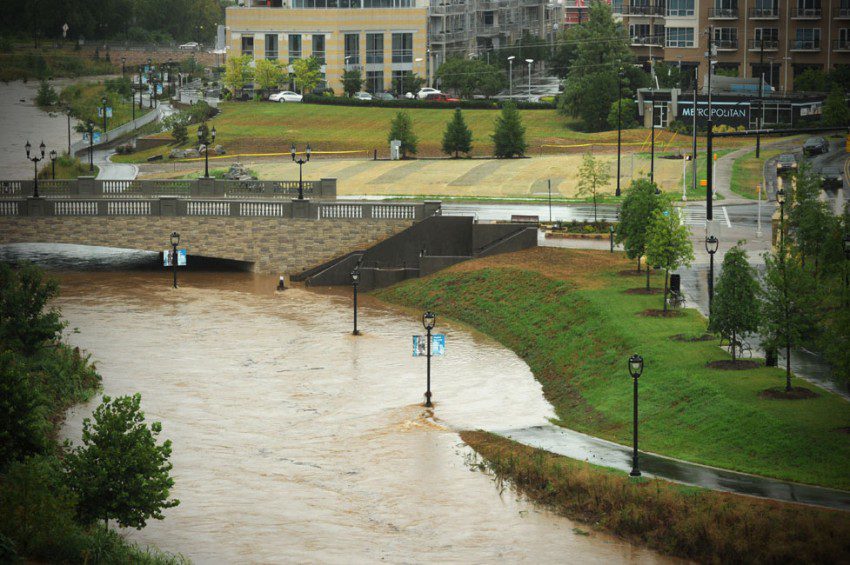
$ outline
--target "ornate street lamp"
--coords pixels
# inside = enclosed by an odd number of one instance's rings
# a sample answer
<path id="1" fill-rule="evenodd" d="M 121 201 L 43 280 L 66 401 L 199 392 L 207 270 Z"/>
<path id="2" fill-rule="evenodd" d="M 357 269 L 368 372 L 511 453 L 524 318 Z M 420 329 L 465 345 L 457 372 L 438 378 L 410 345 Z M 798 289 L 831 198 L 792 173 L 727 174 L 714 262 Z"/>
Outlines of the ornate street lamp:
<path id="1" fill-rule="evenodd" d="M 106 97 L 103 97 L 101 100 L 102 105 L 101 110 L 102 110 L 103 124 L 103 131 L 105 136 L 107 129 L 107 105 L 108 101 Z"/>
<path id="2" fill-rule="evenodd" d="M 178 254 L 177 247 L 179 243 L 180 239 L 180 234 L 175 231 L 171 233 L 170 240 L 173 250 L 172 258 L 173 278 L 173 288 L 178 288 L 177 277 Z"/>
<path id="3" fill-rule="evenodd" d="M 122 78 L 124 78 L 126 70 L 125 72 L 125 69 L 126 57 L 122 57 L 121 59 L 122 67 Z"/>
<path id="4" fill-rule="evenodd" d="M 292 161 L 297 163 L 299 166 L 299 189 L 298 200 L 303 200 L 303 173 L 302 175 L 303 164 L 310 160 L 311 152 L 311 148 L 309 144 L 306 147 L 306 158 L 296 158 L 296 147 L 294 143 L 291 143 L 291 155 Z"/>
<path id="5" fill-rule="evenodd" d="M 51 150 L 49 154 L 51 162 L 52 170 L 52 174 L 51 176 L 54 181 L 56 179 L 55 172 L 55 161 L 57 157 L 58 154 L 57 154 L 56 150 Z"/>
<path id="6" fill-rule="evenodd" d="M 209 139 L 205 139 L 206 127 L 204 123 L 202 126 L 198 128 L 197 133 L 199 143 L 204 143 L 205 161 L 205 171 L 204 178 L 209 178 L 208 157 L 208 153 L 209 145 L 215 141 L 216 135 L 216 130 L 214 126 L 209 132 Z"/>
<path id="7" fill-rule="evenodd" d="M 635 354 L 628 359 L 628 368 L 633 381 L 633 466 L 630 475 L 636 477 L 642 475 L 639 469 L 638 448 L 638 379 L 642 373 L 644 362 L 642 356 Z"/>
<path id="8" fill-rule="evenodd" d="M 425 396 L 426 400 L 425 407 L 433 407 L 431 400 L 430 379 L 431 345 L 431 332 L 435 325 L 436 319 L 436 314 L 430 311 L 426 311 L 423 315 L 422 319 L 423 325 L 426 330 L 427 334 L 426 338 L 427 342 L 427 354 L 427 383 Z"/>
<path id="9" fill-rule="evenodd" d="M 93 173 L 93 145 L 94 123 L 92 120 L 88 120 L 87 125 L 87 130 L 89 138 L 89 155 L 90 159 L 89 171 Z"/>
<path id="10" fill-rule="evenodd" d="M 29 141 L 25 144 L 26 156 L 34 165 L 34 189 L 33 198 L 39 198 L 38 187 L 38 163 L 44 159 L 45 155 L 45 145 L 42 141 L 39 147 L 40 153 L 40 157 L 36 154 L 31 156 L 32 147 Z"/>
<path id="11" fill-rule="evenodd" d="M 784 207 L 786 200 L 786 193 L 784 188 L 780 188 L 776 194 L 776 200 L 780 206 L 780 251 L 784 256 Z"/>
<path id="12" fill-rule="evenodd" d="M 532 65 L 534 61 L 535 60 L 528 58 L 530 59 L 525 59 L 525 61 L 528 65 L 528 94 L 530 100 L 531 94 L 531 77 Z"/>
<path id="13" fill-rule="evenodd" d="M 617 175 L 615 195 L 617 197 L 621 196 L 620 178 L 621 174 L 621 112 L 622 90 L 622 81 L 624 74 L 621 70 L 618 75 L 617 123 L 618 132 L 617 145 Z"/>
<path id="14" fill-rule="evenodd" d="M 513 61 L 516 57 L 512 55 L 507 58 L 507 59 L 509 63 L 509 96 L 512 100 L 513 97 L 512 78 L 512 67 Z"/>
<path id="15" fill-rule="evenodd" d="M 711 235 L 705 239 L 705 248 L 710 257 L 710 266 L 708 282 L 708 302 L 709 320 L 711 316 L 711 309 L 714 291 L 714 255 L 717 251 L 719 247 L 719 240 L 713 235 Z"/>
<path id="16" fill-rule="evenodd" d="M 359 269 L 356 268 L 350 273 L 353 290 L 353 330 L 352 335 L 361 335 L 357 328 L 357 291 L 360 280 L 360 274 Z"/>

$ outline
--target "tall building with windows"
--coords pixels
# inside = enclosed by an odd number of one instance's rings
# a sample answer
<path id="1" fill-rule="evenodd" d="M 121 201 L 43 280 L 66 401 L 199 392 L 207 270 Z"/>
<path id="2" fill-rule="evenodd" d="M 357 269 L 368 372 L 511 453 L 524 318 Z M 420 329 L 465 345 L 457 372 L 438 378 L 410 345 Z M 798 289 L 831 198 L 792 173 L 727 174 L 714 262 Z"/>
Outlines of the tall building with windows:
<path id="1" fill-rule="evenodd" d="M 555 29 L 545 0 L 239 0 L 241 4 L 226 8 L 225 41 L 228 56 L 248 55 L 255 59 L 271 59 L 289 65 L 298 58 L 316 56 L 322 63 L 322 72 L 329 86 L 340 92 L 342 75 L 346 69 L 359 68 L 363 73 L 366 91 L 392 90 L 394 84 L 413 73 L 426 78 L 429 82 L 442 62 L 453 56 L 483 55 L 488 51 L 511 44 L 527 33 L 542 37 L 553 37 Z"/>
<path id="2" fill-rule="evenodd" d="M 792 93 L 794 77 L 809 68 L 828 71 L 839 65 L 850 65 L 850 0 L 614 0 L 612 5 L 616 16 L 620 17 L 628 30 L 632 48 L 640 61 L 661 60 L 689 69 L 699 65 L 699 76 L 704 77 L 707 70 L 707 30 L 711 28 L 716 49 L 716 68 L 730 72 L 735 71 L 740 77 L 757 78 L 763 74 L 766 81 L 779 91 Z"/>

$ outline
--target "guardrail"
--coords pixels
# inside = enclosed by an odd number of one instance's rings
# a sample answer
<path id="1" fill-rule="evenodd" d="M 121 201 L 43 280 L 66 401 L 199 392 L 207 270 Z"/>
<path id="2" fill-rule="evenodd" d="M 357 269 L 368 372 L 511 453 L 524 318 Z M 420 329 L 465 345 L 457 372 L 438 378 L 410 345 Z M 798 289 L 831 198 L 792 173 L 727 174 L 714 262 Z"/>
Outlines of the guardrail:
<path id="1" fill-rule="evenodd" d="M 437 201 L 427 201 L 423 203 L 378 203 L 374 202 L 293 200 L 285 201 L 263 200 L 241 201 L 208 198 L 198 199 L 165 196 L 156 198 L 132 198 L 117 200 L 90 197 L 58 199 L 30 197 L 0 200 L 0 216 L 34 217 L 101 216 L 117 217 L 124 216 L 147 216 L 238 217 L 248 218 L 265 217 L 320 220 L 362 219 L 418 221 L 441 213 L 441 203 Z"/>
<path id="2" fill-rule="evenodd" d="M 166 196 L 193 197 L 215 197 L 227 199 L 276 198 L 290 198 L 298 196 L 299 182 L 290 180 L 274 181 L 198 179 L 158 180 L 98 180 L 92 177 L 80 177 L 79 179 L 61 180 L 39 180 L 39 195 L 51 199 L 83 196 L 100 198 L 117 199 Z M 303 182 L 303 194 L 305 198 L 326 199 L 335 199 L 337 195 L 337 180 L 332 178 Z M 0 199 L 34 195 L 33 180 L 0 180 Z"/>

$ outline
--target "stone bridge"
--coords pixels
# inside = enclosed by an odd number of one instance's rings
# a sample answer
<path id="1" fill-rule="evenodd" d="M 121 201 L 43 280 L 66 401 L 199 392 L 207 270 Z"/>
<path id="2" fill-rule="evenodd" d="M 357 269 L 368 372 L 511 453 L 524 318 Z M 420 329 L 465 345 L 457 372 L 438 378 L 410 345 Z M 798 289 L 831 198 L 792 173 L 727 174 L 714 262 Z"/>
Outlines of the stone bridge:
<path id="1" fill-rule="evenodd" d="M 420 220 L 440 212 L 440 202 L 394 204 L 377 202 L 338 201 L 324 198 L 329 183 L 318 180 L 308 193 L 320 197 L 316 199 L 292 199 L 292 187 L 269 181 L 255 182 L 248 187 L 204 179 L 200 181 L 101 181 L 82 179 L 78 181 L 40 183 L 40 197 L 29 196 L 32 181 L 0 181 L 0 243 L 62 243 L 157 251 L 168 248 L 171 231 L 177 231 L 189 255 L 249 262 L 257 272 L 292 275 L 352 251 L 361 250 L 404 230 Z M 129 182 L 127 186 L 112 187 L 115 182 Z"/>

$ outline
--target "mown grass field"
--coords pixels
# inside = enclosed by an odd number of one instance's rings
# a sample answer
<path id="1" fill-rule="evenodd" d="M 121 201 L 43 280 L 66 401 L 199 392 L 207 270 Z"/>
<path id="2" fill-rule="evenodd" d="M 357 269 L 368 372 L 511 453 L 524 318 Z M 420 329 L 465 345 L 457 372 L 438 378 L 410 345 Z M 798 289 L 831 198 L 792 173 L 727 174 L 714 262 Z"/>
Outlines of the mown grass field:
<path id="1" fill-rule="evenodd" d="M 82 160 L 77 158 L 70 158 L 64 155 L 57 156 L 55 167 L 55 179 L 75 179 L 81 176 L 97 176 L 99 172 L 99 168 L 95 165 L 90 172 L 87 158 Z M 47 159 L 47 164 L 43 165 L 38 175 L 40 179 L 49 179 L 53 178 L 53 167 L 51 162 Z"/>
<path id="2" fill-rule="evenodd" d="M 757 199 L 757 185 L 762 185 L 763 190 L 763 171 L 766 160 L 788 151 L 787 149 L 769 149 L 767 150 L 761 150 L 759 159 L 755 157 L 755 152 L 748 153 L 735 161 L 733 165 L 731 183 L 730 189 L 737 194 L 746 198 Z M 765 198 L 763 191 L 762 198 Z"/>
<path id="3" fill-rule="evenodd" d="M 62 95 L 69 100 L 75 117 L 84 123 L 90 119 L 94 124 L 95 131 L 102 131 L 104 122 L 102 117 L 97 114 L 102 105 L 102 97 L 106 97 L 108 106 L 112 108 L 112 117 L 107 119 L 107 130 L 113 129 L 132 120 L 134 109 L 129 98 L 125 99 L 114 92 L 108 92 L 102 83 L 83 83 L 69 86 L 62 90 Z M 134 112 L 137 118 L 150 111 L 147 101 L 140 110 L 137 105 Z"/>
<path id="4" fill-rule="evenodd" d="M 850 515 L 846 512 L 783 503 L 699 489 L 656 479 L 632 479 L 625 474 L 528 447 L 486 432 L 462 432 L 460 437 L 483 457 L 478 467 L 515 486 L 518 491 L 572 518 L 662 552 L 704 563 L 783 563 L 792 562 L 833 563 L 846 562 L 850 556 Z"/>
<path id="5" fill-rule="evenodd" d="M 709 361 L 729 358 L 716 342 L 681 342 L 670 339 L 674 335 L 702 336 L 707 321 L 693 309 L 676 318 L 644 317 L 644 310 L 662 307 L 662 295 L 625 295 L 626 289 L 642 287 L 644 278 L 618 274 L 635 266 L 622 255 L 594 251 L 539 248 L 465 263 L 426 278 L 409 281 L 376 293 L 380 299 L 434 312 L 473 325 L 521 355 L 543 386 L 544 395 L 553 405 L 561 425 L 626 445 L 631 444 L 632 387 L 625 363 L 629 355 L 636 352 L 645 358 L 645 369 L 640 381 L 640 419 L 641 449 L 704 464 L 793 481 L 850 489 L 850 442 L 844 429 L 850 426 L 850 403 L 820 388 L 818 398 L 800 401 L 769 400 L 759 397 L 760 391 L 783 385 L 784 372 L 776 367 L 726 372 L 705 367 Z M 653 287 L 662 285 L 662 276 L 654 275 Z M 794 385 L 817 388 L 795 379 Z"/>

